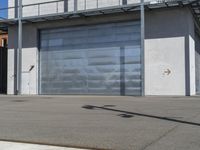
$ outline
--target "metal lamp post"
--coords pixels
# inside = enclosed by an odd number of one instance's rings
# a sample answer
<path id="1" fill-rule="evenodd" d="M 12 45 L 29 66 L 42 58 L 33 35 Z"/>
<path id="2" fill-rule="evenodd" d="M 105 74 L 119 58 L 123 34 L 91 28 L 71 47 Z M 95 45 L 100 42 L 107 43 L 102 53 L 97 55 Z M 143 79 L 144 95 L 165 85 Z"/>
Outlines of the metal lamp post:
<path id="1" fill-rule="evenodd" d="M 141 61 L 142 69 L 141 73 L 142 73 L 141 77 L 142 83 L 142 96 L 146 95 L 145 94 L 145 13 L 144 4 L 144 0 L 141 0 L 140 3 L 140 9 L 141 13 L 139 14 L 141 14 L 140 19 L 141 17 Z"/>
<path id="2" fill-rule="evenodd" d="M 16 73 L 15 82 L 16 86 L 14 91 L 15 93 L 15 95 L 20 95 L 21 93 L 21 66 L 22 62 L 21 64 L 22 50 L 22 0 L 18 0 L 18 47 L 16 53 Z"/>

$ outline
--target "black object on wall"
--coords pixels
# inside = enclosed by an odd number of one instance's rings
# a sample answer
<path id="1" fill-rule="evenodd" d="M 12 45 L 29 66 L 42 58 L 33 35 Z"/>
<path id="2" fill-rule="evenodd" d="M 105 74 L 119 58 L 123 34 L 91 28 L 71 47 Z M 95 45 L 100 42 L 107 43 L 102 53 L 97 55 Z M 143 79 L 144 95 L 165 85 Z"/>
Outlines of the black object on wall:
<path id="1" fill-rule="evenodd" d="M 1 47 L 0 48 L 0 94 L 6 94 L 7 92 L 7 48 Z"/>

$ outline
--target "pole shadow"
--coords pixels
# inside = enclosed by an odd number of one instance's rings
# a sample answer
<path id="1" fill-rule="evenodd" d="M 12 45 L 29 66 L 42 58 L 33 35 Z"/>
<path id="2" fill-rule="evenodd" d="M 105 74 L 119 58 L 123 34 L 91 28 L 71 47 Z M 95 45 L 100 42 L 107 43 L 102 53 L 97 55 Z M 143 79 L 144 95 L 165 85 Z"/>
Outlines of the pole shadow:
<path id="1" fill-rule="evenodd" d="M 116 112 L 123 113 L 117 116 L 119 116 L 125 118 L 131 118 L 135 116 L 139 116 L 144 117 L 157 119 L 162 120 L 174 122 L 184 124 L 196 126 L 200 126 L 200 123 L 193 122 L 181 120 L 168 117 L 165 117 L 153 115 L 145 114 L 134 112 L 125 111 L 117 109 L 110 108 L 108 107 L 103 107 L 105 106 L 101 107 L 92 105 L 86 105 L 81 108 L 92 110 L 97 110 L 97 109 Z M 115 106 L 113 105 L 112 105 L 113 107 Z"/>

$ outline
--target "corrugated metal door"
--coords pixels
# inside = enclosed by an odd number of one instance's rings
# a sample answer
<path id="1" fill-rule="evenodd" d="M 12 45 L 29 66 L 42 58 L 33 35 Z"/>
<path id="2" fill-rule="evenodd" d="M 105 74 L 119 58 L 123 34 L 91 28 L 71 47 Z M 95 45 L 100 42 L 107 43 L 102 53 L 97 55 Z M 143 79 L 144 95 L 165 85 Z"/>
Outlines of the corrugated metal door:
<path id="1" fill-rule="evenodd" d="M 195 53 L 196 69 L 195 67 L 196 71 L 196 91 L 197 95 L 200 95 L 200 36 L 196 34 L 195 49 L 196 50 Z"/>
<path id="2" fill-rule="evenodd" d="M 131 22 L 113 23 L 97 25 L 73 27 L 64 28 L 47 30 L 42 30 L 41 33 L 40 56 L 40 94 L 92 94 L 115 95 L 141 95 L 141 82 L 140 37 L 140 22 Z"/>

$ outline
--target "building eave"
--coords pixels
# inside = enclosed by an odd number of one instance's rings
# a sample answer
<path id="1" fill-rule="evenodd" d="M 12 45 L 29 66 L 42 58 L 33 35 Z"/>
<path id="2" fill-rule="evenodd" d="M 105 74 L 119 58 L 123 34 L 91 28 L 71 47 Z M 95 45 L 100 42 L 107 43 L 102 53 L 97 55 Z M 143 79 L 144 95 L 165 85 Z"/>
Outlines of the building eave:
<path id="1" fill-rule="evenodd" d="M 85 10 L 68 12 L 64 12 L 52 14 L 41 15 L 37 16 L 33 16 L 23 17 L 22 20 L 23 23 L 32 23 L 56 20 L 60 20 L 70 18 L 85 17 L 99 15 L 111 14 L 115 13 L 130 12 L 139 11 L 140 9 L 140 3 L 136 3 L 138 4 L 132 4 L 117 6 L 108 7 L 93 9 L 89 9 Z M 198 24 L 200 24 L 200 1 L 198 0 L 157 0 L 159 1 L 155 1 L 145 2 L 145 8 L 147 11 L 149 10 L 165 8 L 179 7 L 183 7 L 187 6 L 190 7 L 195 19 Z M 18 20 L 18 18 L 13 18 L 15 19 L 1 19 L 0 22 L 0 29 L 5 30 L 8 26 L 17 24 Z M 26 7 L 26 6 L 27 5 L 23 6 Z M 36 5 L 38 4 L 33 4 Z"/>

